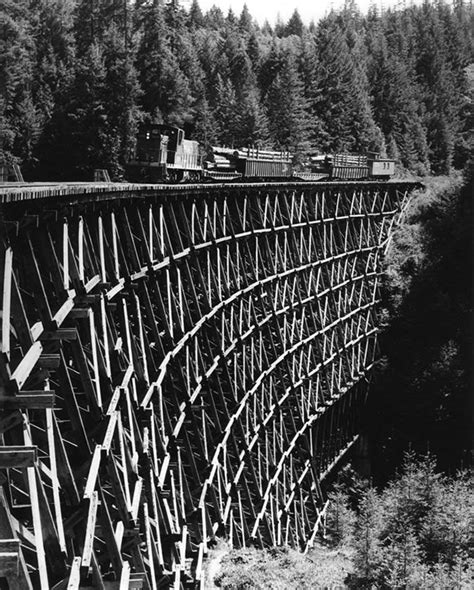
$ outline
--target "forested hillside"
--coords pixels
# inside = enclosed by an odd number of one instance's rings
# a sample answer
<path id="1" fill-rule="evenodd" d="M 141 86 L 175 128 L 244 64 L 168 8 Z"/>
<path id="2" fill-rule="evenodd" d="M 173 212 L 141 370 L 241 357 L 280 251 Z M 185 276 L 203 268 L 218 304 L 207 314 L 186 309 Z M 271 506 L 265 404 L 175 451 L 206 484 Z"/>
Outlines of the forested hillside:
<path id="1" fill-rule="evenodd" d="M 383 358 L 378 367 L 376 384 L 367 418 L 367 427 L 372 444 L 372 468 L 378 483 L 383 483 L 400 463 L 404 451 L 410 448 L 422 453 L 431 452 L 437 458 L 440 469 L 451 473 L 472 463 L 473 433 L 472 309 L 473 305 L 473 225 L 474 165 L 465 170 L 464 178 L 442 177 L 426 179 L 426 189 L 415 195 L 408 209 L 404 223 L 394 232 L 392 245 L 385 259 L 384 310 L 382 318 L 386 324 L 381 341 Z"/>
<path id="2" fill-rule="evenodd" d="M 364 17 L 350 0 L 342 11 L 332 12 L 316 24 L 305 25 L 296 11 L 287 23 L 258 26 L 245 7 L 240 16 L 214 8 L 204 15 L 196 0 L 186 12 L 176 0 L 3 0 L 0 6 L 0 159 L 19 162 L 27 179 L 89 179 L 93 168 L 108 168 L 114 178 L 120 178 L 140 121 L 166 122 L 185 127 L 187 135 L 207 144 L 245 145 L 254 144 L 292 149 L 298 157 L 309 151 L 376 150 L 398 159 L 401 168 L 418 173 L 445 173 L 464 164 L 468 154 L 469 108 L 467 68 L 472 62 L 472 9 L 469 1 L 455 0 L 454 5 L 439 2 L 379 14 L 374 8 Z"/>

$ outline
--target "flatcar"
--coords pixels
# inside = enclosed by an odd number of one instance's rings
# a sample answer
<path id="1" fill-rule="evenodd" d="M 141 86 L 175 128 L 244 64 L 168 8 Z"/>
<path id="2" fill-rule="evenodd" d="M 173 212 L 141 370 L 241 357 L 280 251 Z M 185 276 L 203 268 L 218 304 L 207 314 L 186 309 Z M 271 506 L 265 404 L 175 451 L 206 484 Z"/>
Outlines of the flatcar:
<path id="1" fill-rule="evenodd" d="M 127 177 L 129 181 L 170 182 L 197 181 L 278 180 L 292 179 L 305 181 L 330 180 L 361 180 L 370 179 L 387 180 L 395 173 L 395 162 L 372 153 L 366 155 L 341 153 L 313 156 L 309 159 L 305 166 L 297 168 L 293 167 L 293 158 L 291 152 L 252 148 L 239 149 L 213 146 L 206 155 L 198 142 L 186 139 L 183 130 L 177 127 L 168 125 L 147 124 L 141 126 L 137 137 L 136 148 L 127 165 Z"/>
<path id="2" fill-rule="evenodd" d="M 268 150 L 262 150 L 258 148 L 237 149 L 221 147 L 212 147 L 205 162 L 204 177 L 222 180 L 227 178 L 236 179 L 240 178 L 245 179 L 286 179 L 292 177 L 293 172 L 292 159 L 292 154 L 287 152 Z"/>

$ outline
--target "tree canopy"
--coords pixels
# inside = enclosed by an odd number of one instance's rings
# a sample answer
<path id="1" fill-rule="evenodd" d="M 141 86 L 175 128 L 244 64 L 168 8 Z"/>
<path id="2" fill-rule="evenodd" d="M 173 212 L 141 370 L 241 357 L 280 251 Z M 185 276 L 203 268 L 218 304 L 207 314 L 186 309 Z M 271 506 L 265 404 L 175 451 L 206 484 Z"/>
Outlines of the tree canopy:
<path id="1" fill-rule="evenodd" d="M 107 167 L 114 178 L 120 178 L 140 121 L 160 121 L 184 127 L 187 135 L 204 143 L 256 143 L 293 150 L 297 155 L 338 150 L 375 150 L 396 158 L 403 168 L 417 172 L 448 173 L 453 166 L 463 167 L 469 152 L 468 136 L 470 104 L 466 68 L 472 61 L 472 8 L 461 0 L 452 5 L 439 2 L 380 12 L 372 8 L 367 16 L 362 15 L 353 1 L 309 27 L 295 10 L 287 22 L 259 26 L 245 5 L 240 15 L 214 8 L 204 13 L 196 0 L 185 11 L 179 3 L 162 0 L 127 2 L 116 0 L 6 0 L 0 9 L 3 35 L 0 41 L 0 159 L 20 163 L 28 179 L 87 178 L 94 167 Z"/>

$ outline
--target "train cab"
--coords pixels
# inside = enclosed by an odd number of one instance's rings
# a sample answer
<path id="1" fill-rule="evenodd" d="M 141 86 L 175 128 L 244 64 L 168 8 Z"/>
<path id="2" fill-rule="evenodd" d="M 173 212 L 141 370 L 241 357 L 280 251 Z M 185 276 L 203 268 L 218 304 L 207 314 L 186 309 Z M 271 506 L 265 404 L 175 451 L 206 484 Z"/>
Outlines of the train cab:
<path id="1" fill-rule="evenodd" d="M 137 137 L 136 149 L 129 163 L 131 164 L 157 166 L 166 163 L 166 158 L 168 138 L 161 133 L 161 125 L 142 125 L 139 130 Z"/>
<path id="2" fill-rule="evenodd" d="M 137 137 L 136 149 L 128 164 L 129 176 L 140 177 L 152 181 L 164 180 L 179 181 L 187 179 L 196 179 L 200 178 L 202 167 L 199 142 L 185 139 L 183 130 L 175 126 L 160 124 L 145 124 L 140 127 Z"/>

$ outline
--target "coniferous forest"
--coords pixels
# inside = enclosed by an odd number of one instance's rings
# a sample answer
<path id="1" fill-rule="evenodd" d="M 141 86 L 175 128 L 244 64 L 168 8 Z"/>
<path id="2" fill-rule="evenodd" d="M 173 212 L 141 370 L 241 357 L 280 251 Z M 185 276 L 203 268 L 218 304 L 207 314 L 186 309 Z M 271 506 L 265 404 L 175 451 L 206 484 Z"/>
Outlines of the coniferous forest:
<path id="1" fill-rule="evenodd" d="M 0 160 L 19 163 L 27 180 L 89 180 L 94 168 L 106 168 L 116 181 L 124 177 L 124 165 L 141 121 L 164 122 L 184 127 L 187 136 L 205 144 L 252 145 L 290 149 L 298 158 L 309 152 L 375 150 L 397 159 L 400 169 L 420 174 L 449 172 L 453 168 L 462 168 L 468 156 L 469 108 L 468 76 L 472 57 L 472 7 L 464 0 L 431 2 L 381 13 L 375 8 L 363 16 L 352 0 L 341 11 L 332 11 L 318 23 L 304 24 L 296 10 L 287 23 L 257 25 L 246 6 L 240 15 L 214 8 L 204 14 L 196 0 L 185 11 L 176 0 L 3 0 L 0 7 Z"/>

